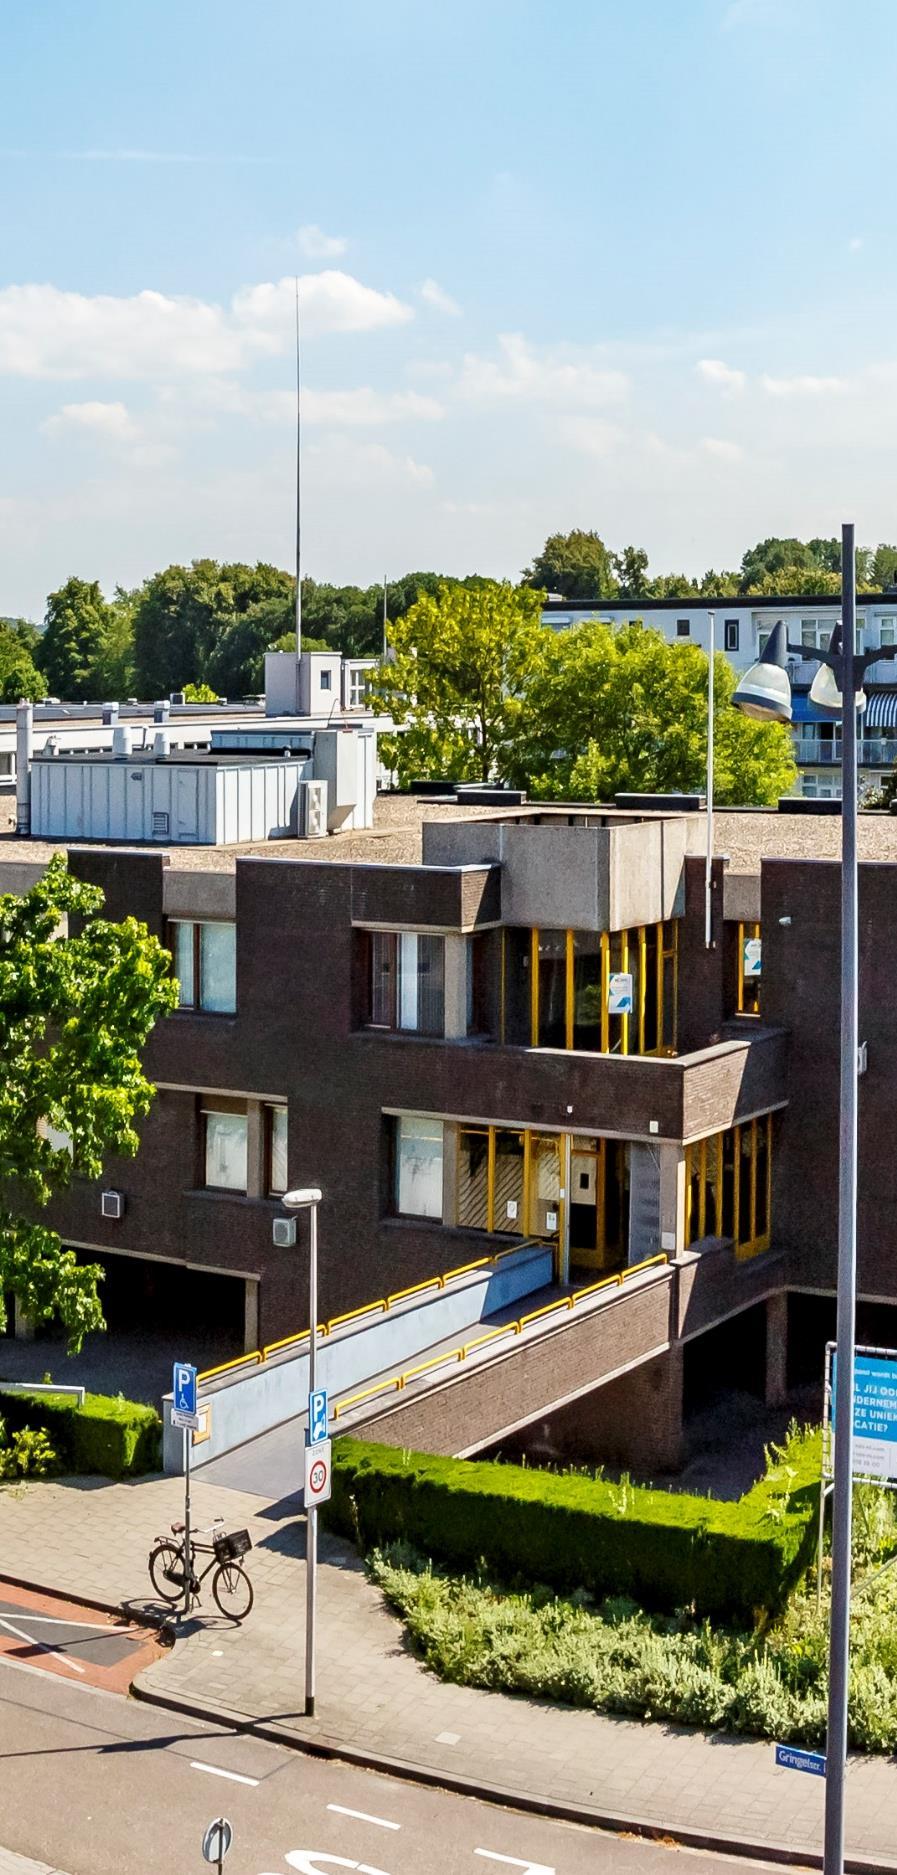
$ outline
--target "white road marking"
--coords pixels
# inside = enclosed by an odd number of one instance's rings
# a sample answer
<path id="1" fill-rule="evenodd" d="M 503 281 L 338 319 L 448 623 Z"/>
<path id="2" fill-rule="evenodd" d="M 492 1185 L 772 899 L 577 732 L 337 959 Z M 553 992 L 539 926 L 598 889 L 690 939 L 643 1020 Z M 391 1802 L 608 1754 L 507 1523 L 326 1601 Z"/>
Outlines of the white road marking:
<path id="1" fill-rule="evenodd" d="M 17 1638 L 32 1647 L 53 1654 L 65 1666 L 76 1673 L 83 1674 L 85 1670 L 84 1666 L 77 1662 L 69 1659 L 62 1651 L 50 1645 L 37 1639 L 31 1634 L 17 1627 L 7 1617 L 0 1617 L 0 1625 Z"/>
<path id="2" fill-rule="evenodd" d="M 391 1830 L 399 1830 L 402 1826 L 398 1823 L 336 1804 L 331 1803 L 326 1806 L 329 1811 L 360 1820 Z"/>
<path id="3" fill-rule="evenodd" d="M 487 1850 L 482 1848 L 475 1848 L 474 1854 L 524 1871 L 524 1875 L 556 1875 L 555 1869 L 551 1866 L 523 1860 Z"/>
<path id="4" fill-rule="evenodd" d="M 246 1775 L 237 1773 L 202 1761 L 191 1761 L 190 1768 L 253 1787 L 257 1787 L 260 1780 Z"/>
<path id="5" fill-rule="evenodd" d="M 140 1631 L 136 1626 L 122 1626 L 64 1618 L 54 1617 L 23 1608 L 18 1613 L 18 1619 L 34 1621 L 43 1624 L 93 1630 L 116 1635 Z"/>
<path id="6" fill-rule="evenodd" d="M 285 1860 L 299 1875 L 326 1875 L 326 1868 L 339 1868 L 357 1871 L 357 1875 L 385 1875 L 386 1872 L 366 1864 L 314 1850 L 293 1850 L 286 1853 Z"/>

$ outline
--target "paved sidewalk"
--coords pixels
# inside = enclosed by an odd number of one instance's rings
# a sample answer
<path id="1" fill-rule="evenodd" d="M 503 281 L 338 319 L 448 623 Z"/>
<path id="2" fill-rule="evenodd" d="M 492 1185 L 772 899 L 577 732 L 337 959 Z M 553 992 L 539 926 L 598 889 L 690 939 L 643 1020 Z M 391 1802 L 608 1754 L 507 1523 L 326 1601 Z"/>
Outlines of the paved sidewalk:
<path id="1" fill-rule="evenodd" d="M 0 1848 L 0 1875 L 63 1875 L 62 1871 L 53 1868 L 49 1865 L 17 1854 L 12 1851 Z"/>
<path id="2" fill-rule="evenodd" d="M 702 1832 L 716 1839 L 818 1851 L 821 1840 L 823 1781 L 774 1768 L 771 1745 L 624 1720 L 438 1682 L 406 1649 L 400 1625 L 387 1611 L 347 1545 L 323 1535 L 319 1592 L 318 1719 L 303 1718 L 304 1522 L 255 1496 L 194 1482 L 194 1515 L 201 1524 L 220 1511 L 232 1527 L 248 1524 L 255 1547 L 249 1562 L 256 1590 L 255 1610 L 243 1628 L 235 1629 L 218 1615 L 209 1595 L 175 1648 L 141 1676 L 137 1689 L 157 1699 L 265 1724 L 284 1735 L 420 1766 L 439 1776 L 495 1786 L 524 1800 L 545 1799 L 671 1830 Z M 183 1485 L 177 1480 L 156 1478 L 127 1485 L 83 1478 L 0 1490 L 0 1570 L 6 1575 L 107 1602 L 144 1602 L 150 1592 L 145 1563 L 151 1539 L 182 1513 Z M 848 1781 L 849 1851 L 877 1868 L 897 1870 L 897 1767 L 883 1758 L 859 1758 L 851 1762 Z"/>

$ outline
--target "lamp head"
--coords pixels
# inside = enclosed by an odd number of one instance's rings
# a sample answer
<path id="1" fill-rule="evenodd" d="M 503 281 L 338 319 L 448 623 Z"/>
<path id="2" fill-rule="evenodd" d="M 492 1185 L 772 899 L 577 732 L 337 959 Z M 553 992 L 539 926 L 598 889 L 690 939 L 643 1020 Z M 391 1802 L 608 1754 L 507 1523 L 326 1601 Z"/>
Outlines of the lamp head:
<path id="1" fill-rule="evenodd" d="M 281 1198 L 282 1206 L 289 1210 L 296 1210 L 313 1206 L 319 1204 L 323 1198 L 320 1188 L 314 1187 L 289 1190 Z"/>
<path id="2" fill-rule="evenodd" d="M 842 715 L 843 699 L 836 671 L 830 663 L 821 663 L 814 677 L 809 694 L 809 701 L 819 710 L 834 717 Z M 842 648 L 842 628 L 839 622 L 833 630 L 828 649 L 827 656 L 834 659 L 840 656 Z M 855 708 L 860 711 L 865 710 L 867 701 L 865 693 L 861 685 L 855 692 Z"/>
<path id="3" fill-rule="evenodd" d="M 747 716 L 757 721 L 790 723 L 792 716 L 791 688 L 787 670 L 787 640 L 784 622 L 780 620 L 776 624 L 759 659 L 741 677 L 732 698 L 733 705 Z"/>

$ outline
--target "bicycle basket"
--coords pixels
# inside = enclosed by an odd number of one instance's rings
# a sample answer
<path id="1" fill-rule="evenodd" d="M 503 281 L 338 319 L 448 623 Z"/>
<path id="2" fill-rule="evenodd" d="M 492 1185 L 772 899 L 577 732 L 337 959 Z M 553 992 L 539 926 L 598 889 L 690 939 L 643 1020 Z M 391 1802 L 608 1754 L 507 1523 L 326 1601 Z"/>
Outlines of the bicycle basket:
<path id="1" fill-rule="evenodd" d="M 252 1541 L 246 1529 L 218 1536 L 214 1539 L 214 1549 L 216 1557 L 219 1563 L 236 1560 L 247 1553 L 252 1547 Z"/>

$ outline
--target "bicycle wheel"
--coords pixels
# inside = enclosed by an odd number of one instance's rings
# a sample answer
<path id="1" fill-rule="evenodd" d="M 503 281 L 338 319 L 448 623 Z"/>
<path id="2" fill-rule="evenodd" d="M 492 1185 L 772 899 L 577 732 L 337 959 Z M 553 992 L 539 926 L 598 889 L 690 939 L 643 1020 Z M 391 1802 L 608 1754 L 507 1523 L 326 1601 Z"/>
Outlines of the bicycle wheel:
<path id="1" fill-rule="evenodd" d="M 173 1605 L 182 1598 L 185 1588 L 183 1550 L 172 1541 L 163 1539 L 156 1544 L 149 1557 L 149 1571 L 154 1589 L 161 1600 Z"/>
<path id="2" fill-rule="evenodd" d="M 220 1564 L 214 1575 L 212 1586 L 214 1599 L 220 1610 L 226 1617 L 238 1622 L 247 1617 L 253 1605 L 254 1593 L 250 1578 L 237 1562 L 230 1561 Z"/>

